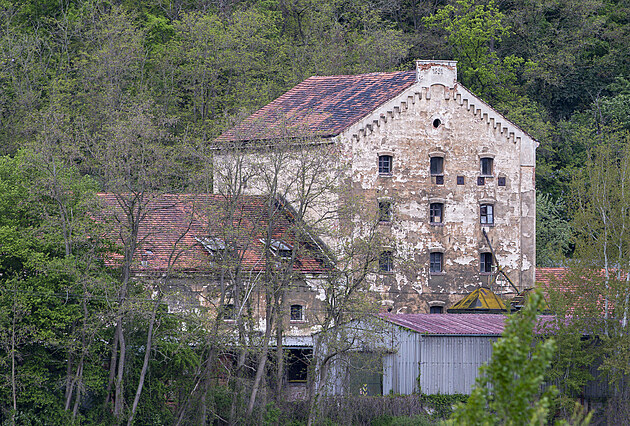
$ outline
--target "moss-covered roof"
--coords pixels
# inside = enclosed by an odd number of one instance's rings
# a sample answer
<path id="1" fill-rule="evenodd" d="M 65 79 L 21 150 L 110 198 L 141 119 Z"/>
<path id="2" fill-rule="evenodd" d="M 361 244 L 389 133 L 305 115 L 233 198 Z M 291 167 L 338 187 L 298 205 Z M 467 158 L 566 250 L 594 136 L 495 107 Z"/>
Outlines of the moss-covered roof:
<path id="1" fill-rule="evenodd" d="M 447 310 L 450 313 L 472 313 L 476 312 L 481 313 L 499 313 L 506 312 L 507 310 L 505 303 L 494 293 L 488 288 L 480 287 L 472 292 L 463 299 Z"/>

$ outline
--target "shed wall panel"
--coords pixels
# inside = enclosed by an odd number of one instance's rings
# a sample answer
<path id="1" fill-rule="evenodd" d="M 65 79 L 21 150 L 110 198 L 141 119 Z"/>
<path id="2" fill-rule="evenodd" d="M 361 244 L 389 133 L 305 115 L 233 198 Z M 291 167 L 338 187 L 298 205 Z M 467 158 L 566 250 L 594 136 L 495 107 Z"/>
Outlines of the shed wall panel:
<path id="1" fill-rule="evenodd" d="M 497 339 L 496 337 L 482 336 L 423 336 L 420 344 L 422 356 L 420 363 L 420 381 L 423 393 L 430 394 L 442 393 L 447 394 L 469 394 L 478 374 L 479 367 L 490 360 L 492 353 L 492 345 Z"/>

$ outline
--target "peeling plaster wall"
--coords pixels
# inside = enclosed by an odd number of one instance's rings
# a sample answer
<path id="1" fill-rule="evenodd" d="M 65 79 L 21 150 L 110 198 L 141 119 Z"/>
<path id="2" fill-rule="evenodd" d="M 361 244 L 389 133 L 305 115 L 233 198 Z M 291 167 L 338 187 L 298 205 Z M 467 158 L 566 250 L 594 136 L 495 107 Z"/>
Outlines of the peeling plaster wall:
<path id="1" fill-rule="evenodd" d="M 379 198 L 393 202 L 393 221 L 378 226 L 394 252 L 394 272 L 371 276 L 373 289 L 380 292 L 394 313 L 420 313 L 429 311 L 429 304 L 450 307 L 480 285 L 489 285 L 493 276 L 480 274 L 480 252 L 490 252 L 480 225 L 480 203 L 494 204 L 494 226 L 484 226 L 500 264 L 519 290 L 533 286 L 535 271 L 535 150 L 537 143 L 526 133 L 503 117 L 457 82 L 455 61 L 418 61 L 418 82 L 330 140 L 333 144 L 312 145 L 313 155 L 330 157 L 333 166 L 321 172 L 338 180 L 336 192 L 324 196 L 320 206 L 311 208 L 306 218 L 317 221 L 326 215 L 330 220 L 320 237 L 334 250 L 348 234 L 357 233 L 364 218 L 376 214 Z M 331 206 L 340 206 L 348 196 L 363 201 L 363 207 L 354 219 L 354 229 L 346 229 L 350 222 L 331 213 Z M 430 156 L 440 154 L 444 159 L 444 183 L 439 186 L 430 174 Z M 436 201 L 444 202 L 443 225 L 431 225 L 429 219 L 429 204 Z M 379 176 L 378 169 L 378 154 L 393 155 L 393 173 L 389 176 Z M 480 160 L 483 156 L 493 158 L 493 175 L 485 178 L 485 185 L 477 185 L 477 178 L 481 176 Z M 430 251 L 443 252 L 443 274 L 429 274 Z M 491 289 L 499 294 L 515 292 L 506 280 L 500 277 Z M 252 179 L 247 186 L 247 193 L 262 193 L 263 184 Z M 250 164 L 265 163 L 265 155 L 254 153 L 246 156 Z M 498 177 L 505 178 L 506 186 L 498 186 Z M 464 176 L 464 185 L 457 185 L 457 176 Z M 294 201 L 291 191 L 287 189 L 286 199 Z M 297 165 L 287 161 L 289 170 Z M 436 119 L 441 120 L 438 127 L 433 124 Z M 215 159 L 220 164 L 222 156 L 218 155 Z"/>
<path id="2" fill-rule="evenodd" d="M 520 289 L 533 286 L 535 258 L 535 198 L 534 177 L 535 141 L 506 120 L 455 82 L 446 85 L 432 81 L 431 87 L 424 87 L 422 81 L 387 103 L 360 122 L 345 131 L 340 138 L 347 162 L 351 163 L 350 179 L 355 193 L 364 199 L 367 207 L 377 205 L 380 198 L 392 200 L 394 216 L 392 223 L 380 225 L 381 231 L 391 243 L 395 256 L 394 272 L 376 278 L 375 287 L 387 292 L 394 303 L 393 312 L 428 312 L 430 301 L 444 301 L 448 307 L 481 284 L 488 285 L 491 277 L 480 273 L 480 252 L 489 252 L 480 221 L 480 203 L 494 203 L 494 226 L 484 226 L 500 264 L 515 285 Z M 444 184 L 438 185 L 430 173 L 430 156 L 438 153 L 444 158 Z M 429 204 L 436 201 L 444 203 L 443 225 L 431 225 L 429 219 Z M 443 274 L 429 274 L 429 253 L 434 250 L 443 252 Z M 378 172 L 378 156 L 383 153 L 393 155 L 393 170 L 391 176 L 381 176 Z M 481 176 L 480 159 L 485 156 L 493 158 L 493 177 L 485 177 L 485 185 L 478 185 L 477 178 Z M 500 280 L 491 288 L 498 293 L 513 292 L 506 280 Z M 498 177 L 506 177 L 506 186 L 498 186 Z M 457 176 L 464 176 L 464 185 L 457 185 Z M 440 126 L 434 127 L 435 119 L 440 119 Z"/>
<path id="3" fill-rule="evenodd" d="M 323 288 L 326 280 L 320 277 L 309 276 L 302 280 L 295 280 L 285 292 L 284 301 L 280 315 L 283 320 L 283 337 L 288 338 L 309 338 L 319 330 L 324 316 L 322 301 Z M 216 315 L 216 308 L 219 304 L 220 298 L 220 285 L 216 277 L 210 274 L 188 273 L 172 279 L 167 290 L 166 300 L 170 312 L 178 312 L 194 310 L 198 312 L 208 312 L 213 319 Z M 264 287 L 265 283 L 259 281 L 249 293 L 247 306 L 255 320 L 255 331 L 265 332 L 266 306 Z M 298 321 L 291 321 L 290 316 L 290 306 L 299 303 L 303 308 L 303 319 Z M 225 320 L 223 329 L 230 330 L 235 326 L 235 321 Z M 224 301 L 227 304 L 233 302 L 229 299 Z"/>

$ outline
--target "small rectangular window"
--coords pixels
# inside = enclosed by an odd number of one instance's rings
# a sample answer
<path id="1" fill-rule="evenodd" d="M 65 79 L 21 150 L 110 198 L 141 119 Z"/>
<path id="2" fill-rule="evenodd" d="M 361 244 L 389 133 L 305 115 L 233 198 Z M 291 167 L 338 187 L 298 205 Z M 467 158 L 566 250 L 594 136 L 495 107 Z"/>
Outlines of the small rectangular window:
<path id="1" fill-rule="evenodd" d="M 486 176 L 492 176 L 493 174 L 493 158 L 485 157 L 486 158 L 481 158 L 480 162 L 481 170 L 481 175 Z"/>
<path id="2" fill-rule="evenodd" d="M 498 186 L 506 186 L 506 177 L 499 177 L 498 180 Z"/>
<path id="3" fill-rule="evenodd" d="M 382 222 L 391 222 L 392 218 L 392 203 L 389 201 L 380 201 L 378 202 L 379 214 L 379 221 Z"/>
<path id="4" fill-rule="evenodd" d="M 302 321 L 304 320 L 303 311 L 303 306 L 298 304 L 295 304 L 290 306 L 290 320 L 293 321 Z"/>
<path id="5" fill-rule="evenodd" d="M 442 269 L 443 253 L 439 252 L 433 252 L 431 253 L 430 254 L 430 273 L 441 273 Z"/>
<path id="6" fill-rule="evenodd" d="M 464 176 L 457 176 L 457 185 L 464 185 L 465 181 Z"/>
<path id="7" fill-rule="evenodd" d="M 443 307 L 441 306 L 431 306 L 430 309 L 430 314 L 442 314 L 443 312 Z"/>
<path id="8" fill-rule="evenodd" d="M 478 186 L 482 186 L 485 185 L 485 178 L 483 177 L 479 177 L 478 176 L 477 181 Z"/>
<path id="9" fill-rule="evenodd" d="M 491 204 L 482 204 L 480 207 L 480 223 L 490 225 L 494 224 L 494 216 L 493 205 Z"/>
<path id="10" fill-rule="evenodd" d="M 492 254 L 488 252 L 485 252 L 480 254 L 480 273 L 484 274 L 485 273 L 491 273 L 492 271 L 492 265 L 493 263 Z"/>
<path id="11" fill-rule="evenodd" d="M 435 176 L 437 186 L 438 185 L 443 185 L 444 183 L 444 176 L 442 175 L 437 175 L 439 176 Z"/>
<path id="12" fill-rule="evenodd" d="M 393 160 L 391 155 L 380 155 L 378 158 L 378 166 L 379 174 L 382 175 L 391 175 L 392 172 Z"/>
<path id="13" fill-rule="evenodd" d="M 430 206 L 430 223 L 433 224 L 442 224 L 443 220 L 443 206 L 445 206 L 441 203 L 431 203 Z"/>
<path id="14" fill-rule="evenodd" d="M 392 272 L 393 270 L 393 255 L 391 251 L 385 251 L 380 254 L 379 259 L 379 270 L 382 272 Z"/>
<path id="15" fill-rule="evenodd" d="M 443 173 L 443 169 L 444 161 L 443 157 L 431 157 L 430 162 L 430 174 L 433 176 L 442 175 Z"/>

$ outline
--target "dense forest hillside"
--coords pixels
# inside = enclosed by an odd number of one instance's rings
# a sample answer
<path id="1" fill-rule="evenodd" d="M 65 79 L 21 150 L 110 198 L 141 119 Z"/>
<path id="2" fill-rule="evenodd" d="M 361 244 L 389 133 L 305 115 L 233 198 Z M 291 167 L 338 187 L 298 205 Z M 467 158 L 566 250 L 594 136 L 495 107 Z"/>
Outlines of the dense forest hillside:
<path id="1" fill-rule="evenodd" d="M 242 0 L 168 0 L 140 1 L 63 0 L 0 0 L 0 307 L 0 421 L 28 424 L 42 418 L 59 419 L 58 424 L 135 421 L 139 424 L 193 424 L 202 419 L 239 419 L 239 388 L 203 387 L 217 343 L 206 336 L 209 325 L 164 314 L 146 289 L 131 284 L 128 269 L 115 277 L 101 260 L 113 248 L 97 237 L 107 233 L 94 227 L 94 193 L 111 192 L 130 205 L 128 220 L 133 231 L 142 206 L 128 194 L 208 191 L 213 183 L 207 169 L 212 154 L 207 144 L 229 126 L 310 76 L 412 70 L 416 59 L 456 59 L 461 82 L 532 135 L 540 144 L 537 153 L 537 261 L 540 266 L 565 265 L 578 256 L 597 266 L 621 270 L 630 266 L 628 226 L 630 170 L 630 0 Z M 121 258 L 133 257 L 134 241 L 130 246 Z M 125 357 L 125 340 L 132 355 Z"/>
<path id="2" fill-rule="evenodd" d="M 605 134 L 628 131 L 630 100 L 630 17 L 628 1 L 596 0 L 592 1 L 540 0 L 481 2 L 474 4 L 472 0 L 421 2 L 413 0 L 312 0 L 129 2 L 72 1 L 4 1 L 0 7 L 0 148 L 3 154 L 14 154 L 18 149 L 54 135 L 77 148 L 97 137 L 112 120 L 142 107 L 161 132 L 164 145 L 201 144 L 217 135 L 229 121 L 261 106 L 309 76 L 412 69 L 414 59 L 458 59 L 461 81 L 533 135 L 539 141 L 537 173 L 538 191 L 544 198 L 539 204 L 541 216 L 553 218 L 539 227 L 539 265 L 553 265 L 552 256 L 569 254 L 573 248 L 563 222 L 570 218 L 567 187 L 575 171 L 586 162 L 586 149 Z"/>

